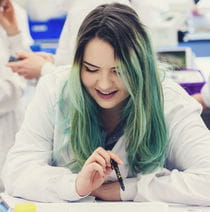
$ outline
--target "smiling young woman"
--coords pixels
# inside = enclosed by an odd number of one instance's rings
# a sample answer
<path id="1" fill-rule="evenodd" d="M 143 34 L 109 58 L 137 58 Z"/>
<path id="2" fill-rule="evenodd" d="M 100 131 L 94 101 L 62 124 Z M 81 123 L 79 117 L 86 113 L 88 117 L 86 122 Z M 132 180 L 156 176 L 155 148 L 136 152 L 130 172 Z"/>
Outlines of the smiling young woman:
<path id="1" fill-rule="evenodd" d="M 201 106 L 194 100 L 178 85 L 163 77 L 163 70 L 158 69 L 155 55 L 145 28 L 141 23 L 135 11 L 131 8 L 122 4 L 115 3 L 102 5 L 93 10 L 83 21 L 78 34 L 74 60 L 71 70 L 55 73 L 40 80 L 36 94 L 26 113 L 24 122 L 16 138 L 16 143 L 9 153 L 3 172 L 3 178 L 7 192 L 12 195 L 29 199 L 41 201 L 54 202 L 66 200 L 71 201 L 79 200 L 87 196 L 104 200 L 162 201 L 187 204 L 210 205 L 210 158 L 209 154 L 210 144 L 210 133 L 200 118 Z M 118 163 L 125 186 L 125 190 L 121 189 L 115 173 L 112 169 L 111 161 Z"/>
<path id="2" fill-rule="evenodd" d="M 119 75 L 117 71 L 118 67 L 117 66 L 117 61 L 115 60 L 114 51 L 113 47 L 108 43 L 99 38 L 93 38 L 87 45 L 84 52 L 84 56 L 82 69 L 81 74 L 81 79 L 84 86 L 88 92 L 91 96 L 102 109 L 113 109 L 119 105 L 122 107 L 117 110 L 121 111 L 123 105 L 121 104 L 129 95 L 129 94 Z"/>

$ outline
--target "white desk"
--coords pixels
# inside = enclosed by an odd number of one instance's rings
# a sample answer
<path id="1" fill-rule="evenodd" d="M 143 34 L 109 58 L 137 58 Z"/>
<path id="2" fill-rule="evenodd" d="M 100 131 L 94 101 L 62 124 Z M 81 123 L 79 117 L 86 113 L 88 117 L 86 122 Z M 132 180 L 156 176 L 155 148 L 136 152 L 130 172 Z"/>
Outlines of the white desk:
<path id="1" fill-rule="evenodd" d="M 117 212 L 122 211 L 122 212 L 126 211 L 137 212 L 210 212 L 210 207 L 188 206 L 183 205 L 171 204 L 168 205 L 164 203 L 152 202 L 147 202 L 143 203 L 137 202 L 103 202 L 105 201 L 90 202 L 91 198 L 89 200 L 87 199 L 80 202 L 70 203 L 35 203 L 37 207 L 37 212 L 49 212 L 47 211 L 54 212 L 70 212 L 68 211 L 75 212 L 110 212 L 114 211 Z M 7 203 L 8 203 L 13 209 L 16 204 L 23 202 L 27 202 L 26 200 L 15 198 L 12 197 L 3 193 L 1 194 L 0 194 Z"/>

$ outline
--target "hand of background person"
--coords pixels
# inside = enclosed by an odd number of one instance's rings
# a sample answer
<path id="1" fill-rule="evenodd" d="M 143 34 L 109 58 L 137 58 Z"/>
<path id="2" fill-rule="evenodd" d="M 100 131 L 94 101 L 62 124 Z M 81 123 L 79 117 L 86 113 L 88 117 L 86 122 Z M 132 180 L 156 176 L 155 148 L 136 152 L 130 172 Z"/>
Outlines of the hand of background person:
<path id="1" fill-rule="evenodd" d="M 0 11 L 0 24 L 7 33 L 8 36 L 12 36 L 18 34 L 19 32 L 19 30 L 15 14 L 14 9 L 10 0 L 4 0 L 1 6 L 2 9 Z"/>
<path id="2" fill-rule="evenodd" d="M 42 57 L 49 62 L 54 63 L 55 62 L 54 59 L 53 55 L 49 53 L 43 52 L 34 52 L 34 54 Z"/>
<path id="3" fill-rule="evenodd" d="M 119 156 L 114 153 L 110 151 L 107 151 L 101 147 L 98 147 L 87 160 L 84 165 L 82 169 L 78 175 L 76 181 L 76 188 L 77 192 L 80 196 L 84 196 L 89 194 L 98 188 L 104 183 L 105 179 L 112 171 L 110 160 L 111 158 L 117 162 L 119 164 L 120 164 L 124 163 L 120 160 Z"/>
<path id="4" fill-rule="evenodd" d="M 51 62 L 52 60 L 52 58 L 46 54 L 42 54 L 34 53 L 33 52 L 29 53 L 22 52 L 17 54 L 17 57 L 21 59 L 20 61 L 14 62 L 10 62 L 6 65 L 9 67 L 15 72 L 27 79 L 31 79 L 40 77 L 42 68 L 45 63 L 49 61 Z"/>
<path id="5" fill-rule="evenodd" d="M 192 97 L 198 101 L 202 106 L 204 111 L 206 108 L 207 110 L 207 106 L 206 106 L 200 93 L 195 93 L 197 94 L 193 94 Z"/>

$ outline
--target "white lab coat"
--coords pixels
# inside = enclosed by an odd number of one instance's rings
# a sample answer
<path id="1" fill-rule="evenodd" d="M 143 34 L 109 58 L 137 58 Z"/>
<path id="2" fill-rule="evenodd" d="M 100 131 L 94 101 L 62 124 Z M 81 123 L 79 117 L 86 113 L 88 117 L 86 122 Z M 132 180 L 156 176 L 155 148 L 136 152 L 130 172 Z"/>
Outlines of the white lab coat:
<path id="1" fill-rule="evenodd" d="M 12 2 L 15 12 L 19 28 L 21 33 L 15 36 L 12 36 L 8 37 L 5 31 L 1 25 L 0 26 L 0 45 L 1 49 L 0 54 L 0 61 L 2 64 L 6 64 L 8 62 L 9 56 L 13 55 L 14 57 L 16 54 L 16 53 L 22 50 L 23 51 L 29 51 L 30 49 L 29 47 L 33 42 L 29 32 L 28 22 L 27 19 L 27 15 L 24 9 L 22 8 L 14 2 Z"/>
<path id="2" fill-rule="evenodd" d="M 208 130 L 205 126 L 200 116 L 201 106 L 192 98 L 178 85 L 170 81 L 165 80 L 162 84 L 163 85 L 165 104 L 164 112 L 169 136 L 169 144 L 165 168 L 157 170 L 150 174 L 132 176 L 128 171 L 125 148 L 125 138 L 122 136 L 113 148 L 113 152 L 117 153 L 124 162 L 124 165 L 120 166 L 121 173 L 125 181 L 125 192 L 121 191 L 121 200 L 148 201 L 159 201 L 188 204 L 210 205 L 210 134 Z M 68 127 L 63 120 L 58 108 L 58 98 L 63 84 L 68 77 L 68 72 L 61 70 L 43 77 L 40 81 L 34 98 L 27 110 L 24 122 L 16 138 L 16 142 L 9 153 L 2 174 L 3 179 L 7 192 L 11 195 L 33 200 L 48 202 L 71 201 L 80 200 L 81 198 L 75 190 L 75 180 L 78 173 L 72 173 L 69 169 L 62 167 L 65 163 L 65 158 L 57 158 L 56 161 L 52 162 L 52 157 L 59 149 L 63 142 L 67 142 L 69 138 L 68 134 L 63 132 Z M 107 180 L 117 180 L 113 171 Z M 70 158 L 74 157 L 70 152 Z M 52 167 L 52 163 L 56 165 Z"/>
<path id="3" fill-rule="evenodd" d="M 1 170 L 7 153 L 9 149 L 14 143 L 15 139 L 15 135 L 19 129 L 21 117 L 21 111 L 19 107 L 19 102 L 22 94 L 21 79 L 9 69 L 4 66 L 0 66 L 0 172 Z M 0 191 L 3 191 L 3 186 L 0 178 Z"/>
<path id="4" fill-rule="evenodd" d="M 21 8 L 14 2 L 12 2 L 17 18 L 21 33 L 15 36 L 8 37 L 4 30 L 0 25 L 0 49 L 1 47 L 0 56 L 0 171 L 1 171 L 5 158 L 9 148 L 14 144 L 15 135 L 19 128 L 22 117 L 22 111 L 19 105 L 20 99 L 22 95 L 26 82 L 23 78 L 12 72 L 9 68 L 5 67 L 6 62 L 7 63 L 10 56 L 11 55 L 15 56 L 16 52 L 22 50 L 29 50 L 29 46 L 31 39 L 28 30 L 27 23 L 27 19 L 26 12 Z M 0 178 L 0 191 L 4 190 Z"/>

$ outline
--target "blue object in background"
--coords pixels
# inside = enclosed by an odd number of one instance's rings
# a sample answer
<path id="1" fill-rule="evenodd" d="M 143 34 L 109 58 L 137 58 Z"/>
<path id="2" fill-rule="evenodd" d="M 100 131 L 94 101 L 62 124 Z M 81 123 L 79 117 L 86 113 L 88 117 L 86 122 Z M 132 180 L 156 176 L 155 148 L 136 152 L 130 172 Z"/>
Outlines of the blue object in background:
<path id="1" fill-rule="evenodd" d="M 40 52 L 40 51 L 49 53 L 54 54 L 56 53 L 56 47 L 51 47 L 45 48 L 47 47 L 42 47 L 43 43 L 42 45 L 42 42 L 38 43 L 39 42 L 35 43 L 32 45 L 30 47 L 33 52 Z"/>
<path id="2" fill-rule="evenodd" d="M 56 49 L 54 48 L 42 48 L 42 51 L 48 53 L 55 54 L 56 53 Z"/>
<path id="3" fill-rule="evenodd" d="M 194 53 L 195 53 L 196 57 L 209 57 L 210 55 L 210 40 L 196 40 L 196 41 L 180 42 L 179 45 L 181 47 L 190 47 Z"/>
<path id="4" fill-rule="evenodd" d="M 30 46 L 30 47 L 33 52 L 37 52 L 42 51 L 41 45 L 37 43 L 34 43 L 34 44 Z"/>
<path id="5" fill-rule="evenodd" d="M 5 201 L 0 197 L 0 212 L 7 212 L 9 209 L 9 207 Z"/>
<path id="6" fill-rule="evenodd" d="M 39 21 L 33 20 L 29 18 L 28 20 L 29 24 L 30 32 L 31 35 L 34 40 L 34 44 L 30 46 L 31 50 L 34 52 L 39 52 L 41 51 L 53 54 L 55 54 L 59 38 L 63 28 L 66 18 L 66 16 L 62 16 L 62 17 L 53 18 L 46 21 Z"/>
<path id="7" fill-rule="evenodd" d="M 59 39 L 64 24 L 66 19 L 66 16 L 61 16 L 63 17 L 53 18 L 46 21 L 39 21 L 33 20 L 29 18 L 28 21 L 29 23 L 30 33 L 33 39 L 36 40 L 55 39 Z"/>

